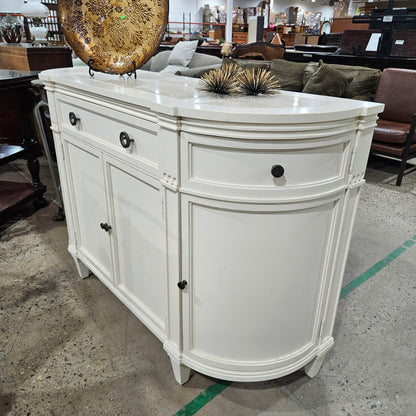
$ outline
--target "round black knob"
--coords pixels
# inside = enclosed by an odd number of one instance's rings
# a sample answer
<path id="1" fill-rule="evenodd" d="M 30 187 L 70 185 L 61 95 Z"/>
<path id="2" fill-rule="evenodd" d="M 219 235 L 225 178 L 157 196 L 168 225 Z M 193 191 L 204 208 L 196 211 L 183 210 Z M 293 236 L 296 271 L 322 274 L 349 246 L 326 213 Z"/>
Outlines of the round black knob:
<path id="1" fill-rule="evenodd" d="M 186 280 L 184 280 L 182 281 L 177 283 L 177 285 L 179 288 L 179 289 L 183 290 L 186 286 L 188 284 Z"/>
<path id="2" fill-rule="evenodd" d="M 273 167 L 271 169 L 271 173 L 273 177 L 278 178 L 282 177 L 284 174 L 284 168 L 280 165 L 273 165 Z"/>
<path id="3" fill-rule="evenodd" d="M 109 232 L 112 228 L 111 226 L 106 223 L 100 223 L 100 227 L 106 231 L 107 232 Z"/>
<path id="4" fill-rule="evenodd" d="M 123 148 L 127 148 L 131 145 L 130 144 L 134 142 L 134 139 L 131 139 L 128 134 L 129 133 L 123 132 L 121 132 L 120 135 L 120 142 Z"/>
<path id="5" fill-rule="evenodd" d="M 71 112 L 69 114 L 69 120 L 71 125 L 75 126 L 80 119 L 76 117 L 75 113 Z"/>

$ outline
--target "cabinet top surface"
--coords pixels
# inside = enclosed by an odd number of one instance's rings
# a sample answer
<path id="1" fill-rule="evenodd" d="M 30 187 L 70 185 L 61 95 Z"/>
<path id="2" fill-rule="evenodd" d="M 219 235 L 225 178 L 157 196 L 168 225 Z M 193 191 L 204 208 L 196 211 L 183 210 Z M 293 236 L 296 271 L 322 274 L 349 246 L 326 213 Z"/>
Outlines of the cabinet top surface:
<path id="1" fill-rule="evenodd" d="M 77 67 L 47 70 L 41 73 L 38 77 L 46 83 L 51 83 L 59 91 L 74 91 L 82 97 L 94 96 L 95 100 L 101 96 L 103 100 L 114 100 L 154 111 L 165 115 L 189 118 L 196 118 L 245 123 L 265 123 L 307 121 L 325 121 L 377 114 L 383 110 L 383 105 L 375 103 L 331 97 L 283 91 L 273 95 L 259 96 L 220 96 L 202 91 L 197 88 L 199 80 L 194 78 L 172 75 L 160 74 L 147 71 L 137 71 L 137 78 L 96 73 L 90 78 L 87 67 Z"/>

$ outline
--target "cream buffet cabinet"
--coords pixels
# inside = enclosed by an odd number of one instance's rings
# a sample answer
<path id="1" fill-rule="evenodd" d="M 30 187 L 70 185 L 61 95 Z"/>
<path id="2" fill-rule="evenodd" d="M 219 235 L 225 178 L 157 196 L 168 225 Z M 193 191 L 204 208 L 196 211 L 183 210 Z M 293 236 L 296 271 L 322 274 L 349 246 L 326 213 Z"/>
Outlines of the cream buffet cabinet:
<path id="1" fill-rule="evenodd" d="M 356 211 L 377 115 L 384 108 L 381 104 L 288 92 L 270 96 L 219 97 L 197 89 L 198 79 L 138 71 L 137 78 L 96 73 L 91 78 L 86 67 L 47 70 L 39 74 L 47 91 L 68 227 L 69 249 L 81 277 L 86 277 L 92 272 L 160 339 L 171 361 L 176 380 L 182 385 L 188 380 L 191 369 L 216 378 L 235 381 L 258 381 L 279 378 L 303 367 L 312 378 L 319 370 L 325 355 L 334 343 L 332 335 L 340 290 Z"/>

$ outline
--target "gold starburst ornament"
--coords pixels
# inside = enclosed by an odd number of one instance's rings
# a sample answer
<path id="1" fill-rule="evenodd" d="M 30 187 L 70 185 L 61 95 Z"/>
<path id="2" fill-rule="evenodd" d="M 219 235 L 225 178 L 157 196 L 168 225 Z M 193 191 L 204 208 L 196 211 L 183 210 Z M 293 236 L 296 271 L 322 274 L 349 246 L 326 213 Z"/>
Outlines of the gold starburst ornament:
<path id="1" fill-rule="evenodd" d="M 230 95 L 238 92 L 238 85 L 236 76 L 239 72 L 236 64 L 230 64 L 223 67 L 212 70 L 200 77 L 200 81 L 198 87 L 202 90 L 218 94 L 225 95 Z"/>
<path id="2" fill-rule="evenodd" d="M 240 92 L 247 95 L 272 94 L 277 93 L 280 87 L 277 79 L 266 69 L 252 68 L 248 68 L 238 73 L 236 76 L 239 87 Z"/>

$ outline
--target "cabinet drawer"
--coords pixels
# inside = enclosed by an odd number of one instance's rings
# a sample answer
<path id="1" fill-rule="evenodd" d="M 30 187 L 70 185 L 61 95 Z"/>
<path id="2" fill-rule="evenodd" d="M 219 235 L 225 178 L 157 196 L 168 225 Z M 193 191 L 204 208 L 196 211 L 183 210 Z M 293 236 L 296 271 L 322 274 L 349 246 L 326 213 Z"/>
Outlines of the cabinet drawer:
<path id="1" fill-rule="evenodd" d="M 242 192 L 267 193 L 278 188 L 287 190 L 324 185 L 333 185 L 343 183 L 347 174 L 348 144 L 353 137 L 353 133 L 337 137 L 301 141 L 272 141 L 268 143 L 242 142 L 213 139 L 201 138 L 191 134 L 184 134 L 185 140 L 182 145 L 183 162 L 182 166 L 183 178 L 182 185 L 186 187 L 211 193 Z"/>
<path id="2" fill-rule="evenodd" d="M 157 122 L 140 117 L 140 114 L 135 115 L 120 112 L 115 109 L 105 107 L 89 102 L 62 95 L 58 95 L 58 109 L 62 128 L 67 130 L 74 134 L 84 136 L 84 138 L 90 141 L 95 139 L 105 143 L 97 143 L 98 146 L 105 145 L 112 147 L 112 154 L 115 149 L 119 155 L 123 156 L 128 159 L 132 158 L 139 162 L 150 170 L 157 170 L 159 165 L 158 156 L 157 133 Z"/>
<path id="3" fill-rule="evenodd" d="M 247 43 L 248 41 L 248 33 L 246 32 L 234 32 L 233 35 L 233 42 L 236 43 Z"/>

